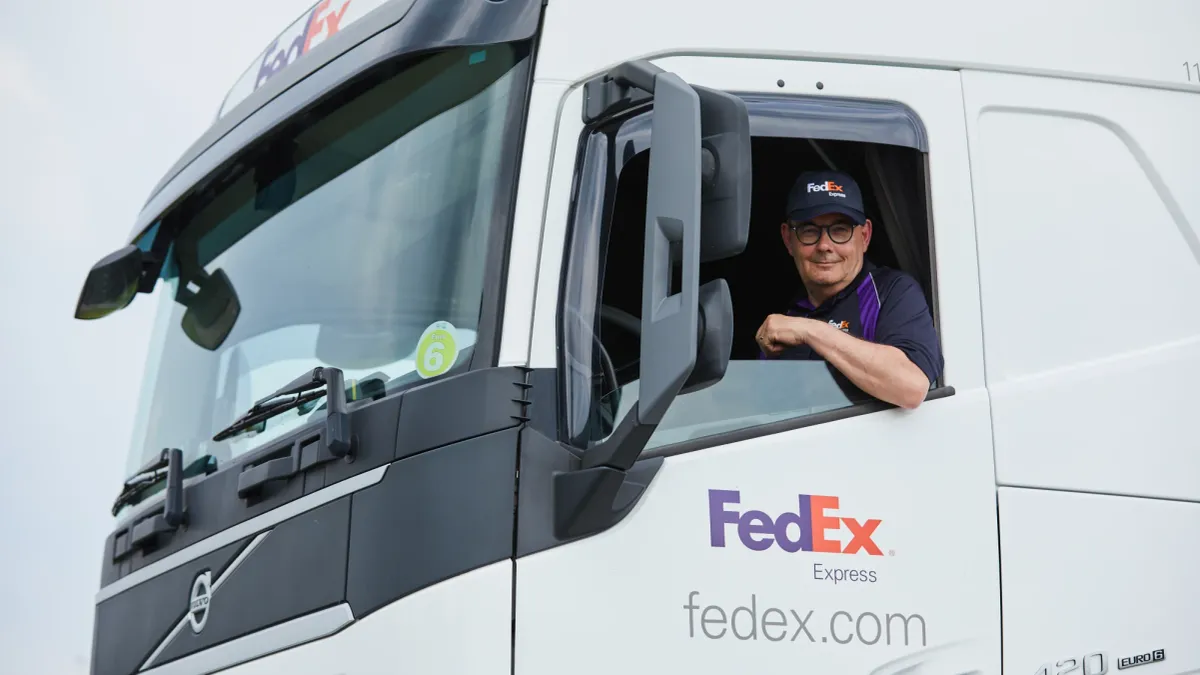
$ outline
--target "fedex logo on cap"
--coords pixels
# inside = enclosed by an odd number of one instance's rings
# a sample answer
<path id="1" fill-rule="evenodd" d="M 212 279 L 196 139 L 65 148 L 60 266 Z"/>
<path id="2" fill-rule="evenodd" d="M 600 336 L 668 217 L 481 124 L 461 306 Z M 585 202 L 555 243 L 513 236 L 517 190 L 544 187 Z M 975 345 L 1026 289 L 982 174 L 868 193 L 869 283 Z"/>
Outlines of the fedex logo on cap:
<path id="1" fill-rule="evenodd" d="M 807 192 L 826 192 L 831 194 L 836 193 L 843 193 L 843 186 L 837 184 L 833 181 L 828 181 L 819 184 L 809 183 L 807 185 Z"/>
<path id="2" fill-rule="evenodd" d="M 877 519 L 858 520 L 826 513 L 839 509 L 839 497 L 833 496 L 798 494 L 797 511 L 783 513 L 773 517 L 761 510 L 748 510 L 741 512 L 735 505 L 740 504 L 740 491 L 712 489 L 708 491 L 711 547 L 726 548 L 726 537 L 729 526 L 736 526 L 737 536 L 743 546 L 754 551 L 765 551 L 775 545 L 789 553 L 802 551 L 824 553 L 855 554 L 861 552 L 875 556 L 884 555 L 872 538 L 882 521 Z M 834 536 L 844 527 L 852 537 L 843 549 L 839 536 Z"/>

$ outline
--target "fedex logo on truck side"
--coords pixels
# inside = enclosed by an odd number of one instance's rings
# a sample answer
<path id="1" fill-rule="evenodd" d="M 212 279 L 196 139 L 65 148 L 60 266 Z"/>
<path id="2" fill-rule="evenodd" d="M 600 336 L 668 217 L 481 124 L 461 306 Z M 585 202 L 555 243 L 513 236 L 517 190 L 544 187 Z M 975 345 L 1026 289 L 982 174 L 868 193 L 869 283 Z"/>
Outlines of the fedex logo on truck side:
<path id="1" fill-rule="evenodd" d="M 783 513 L 774 517 L 761 510 L 740 511 L 735 505 L 740 504 L 740 491 L 712 489 L 708 490 L 710 536 L 711 547 L 725 548 L 729 526 L 735 526 L 738 539 L 747 549 L 763 552 L 775 545 L 789 553 L 802 551 L 822 553 L 854 554 L 862 552 L 875 556 L 883 556 L 882 552 L 873 539 L 874 533 L 881 523 L 881 519 L 868 519 L 864 521 L 828 514 L 839 509 L 839 497 L 833 496 L 798 494 L 797 511 Z M 838 533 L 844 526 L 852 537 L 843 549 L 839 537 L 829 538 L 828 533 Z"/>

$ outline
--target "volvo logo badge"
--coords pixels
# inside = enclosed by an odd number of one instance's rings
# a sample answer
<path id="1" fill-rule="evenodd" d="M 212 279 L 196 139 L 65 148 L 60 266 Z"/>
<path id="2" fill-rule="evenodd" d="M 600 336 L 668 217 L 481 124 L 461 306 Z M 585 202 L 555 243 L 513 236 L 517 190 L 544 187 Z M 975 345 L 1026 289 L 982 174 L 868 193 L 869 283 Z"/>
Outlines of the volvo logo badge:
<path id="1" fill-rule="evenodd" d="M 212 592 L 211 571 L 205 571 L 196 577 L 191 587 L 188 620 L 194 633 L 199 634 L 205 627 L 209 612 L 209 608 Z"/>

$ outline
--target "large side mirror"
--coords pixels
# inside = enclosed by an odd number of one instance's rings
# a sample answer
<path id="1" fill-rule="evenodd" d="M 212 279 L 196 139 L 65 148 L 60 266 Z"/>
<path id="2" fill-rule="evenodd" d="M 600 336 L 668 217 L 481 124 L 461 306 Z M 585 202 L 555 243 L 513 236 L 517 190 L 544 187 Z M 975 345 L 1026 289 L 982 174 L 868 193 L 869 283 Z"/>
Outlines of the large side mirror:
<path id="1" fill-rule="evenodd" d="M 82 287 L 75 312 L 75 318 L 83 320 L 99 319 L 122 309 L 129 305 L 139 290 L 143 275 L 146 271 L 148 258 L 137 246 L 130 244 L 104 257 L 92 267 Z"/>
<path id="2" fill-rule="evenodd" d="M 751 185 L 749 120 L 746 105 L 735 95 L 687 84 L 681 77 L 643 61 L 623 64 L 588 86 L 587 116 L 595 118 L 636 99 L 650 95 L 653 100 L 644 248 L 643 291 L 640 334 L 640 376 L 638 401 L 612 434 L 582 457 L 581 468 L 605 467 L 623 472 L 630 468 L 677 395 L 712 385 L 723 377 L 731 353 L 733 313 L 728 287 L 722 279 L 699 286 L 699 267 L 701 260 L 717 260 L 742 252 L 748 237 Z M 679 266 L 680 284 L 674 289 L 673 270 Z"/>
<path id="3" fill-rule="evenodd" d="M 653 99 L 645 232 L 641 322 L 639 399 L 607 438 L 584 453 L 576 470 L 558 473 L 554 478 L 555 532 L 559 538 L 582 536 L 606 528 L 630 510 L 645 487 L 631 470 L 666 411 L 678 394 L 712 385 L 723 377 L 731 352 L 733 313 L 727 284 L 721 279 L 699 286 L 700 260 L 715 260 L 741 253 L 748 237 L 751 186 L 749 120 L 745 105 L 736 96 L 689 85 L 677 75 L 643 61 L 626 63 L 585 86 L 585 119 L 596 119 L 649 94 Z M 678 264 L 681 281 L 676 289 L 673 271 Z"/>
<path id="4" fill-rule="evenodd" d="M 186 335 L 196 344 L 210 351 L 217 349 L 229 335 L 240 314 L 240 302 L 230 280 L 223 270 L 217 268 L 212 274 L 192 281 L 200 288 L 195 293 L 182 289 L 179 301 L 187 307 L 182 323 L 182 328 Z"/>

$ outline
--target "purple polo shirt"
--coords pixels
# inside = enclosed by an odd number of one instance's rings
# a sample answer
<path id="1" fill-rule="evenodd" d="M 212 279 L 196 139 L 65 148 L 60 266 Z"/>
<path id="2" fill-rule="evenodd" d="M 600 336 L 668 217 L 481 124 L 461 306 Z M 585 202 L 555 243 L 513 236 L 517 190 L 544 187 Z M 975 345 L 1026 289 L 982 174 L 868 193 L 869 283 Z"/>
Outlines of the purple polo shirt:
<path id="1" fill-rule="evenodd" d="M 894 346 L 906 354 L 926 375 L 932 385 L 941 374 L 944 364 L 939 342 L 930 311 L 921 288 L 915 279 L 902 271 L 876 266 L 864 260 L 864 266 L 854 281 L 819 307 L 813 307 L 802 289 L 785 315 L 823 320 L 850 334 L 868 341 Z M 775 358 L 793 360 L 822 360 L 821 356 L 806 344 L 787 350 Z M 759 359 L 771 358 L 760 352 Z"/>

